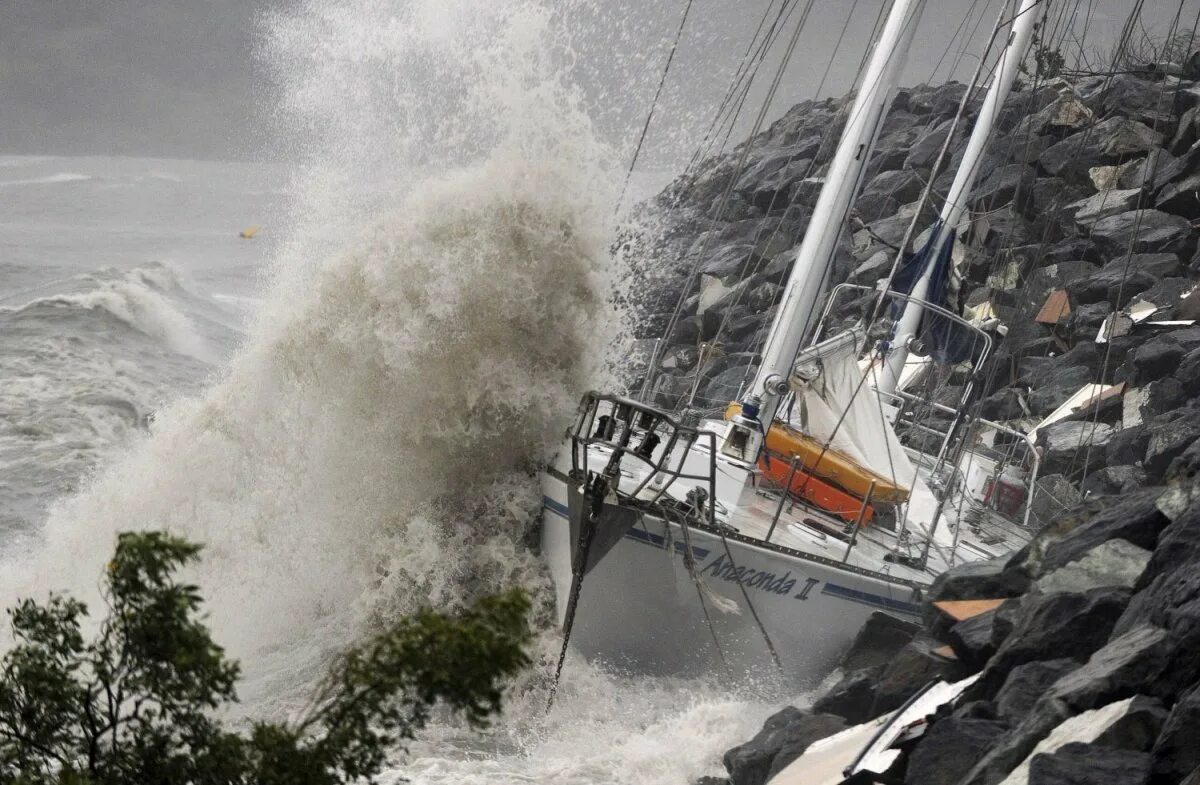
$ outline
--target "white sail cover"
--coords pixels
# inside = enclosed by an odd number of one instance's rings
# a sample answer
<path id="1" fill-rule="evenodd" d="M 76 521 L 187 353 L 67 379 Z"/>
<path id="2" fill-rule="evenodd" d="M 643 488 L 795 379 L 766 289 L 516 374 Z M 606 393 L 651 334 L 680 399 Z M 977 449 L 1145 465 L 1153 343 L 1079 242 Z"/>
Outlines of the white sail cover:
<path id="1" fill-rule="evenodd" d="M 865 371 L 859 364 L 856 357 L 859 344 L 855 341 L 839 341 L 837 336 L 819 344 L 827 349 L 819 353 L 821 370 L 810 383 L 798 383 L 801 374 L 795 372 L 789 381 L 796 398 L 788 418 L 789 423 L 811 437 L 829 445 L 857 463 L 909 491 L 910 495 L 903 516 L 906 526 L 915 530 L 919 537 L 927 537 L 938 506 L 937 500 L 909 458 L 887 418 L 875 386 L 879 369 L 871 364 Z M 949 526 L 941 526 L 934 532 L 934 541 L 938 546 L 951 547 L 955 535 Z M 872 376 L 864 381 L 864 373 Z"/>
<path id="2" fill-rule="evenodd" d="M 849 345 L 846 351 L 822 358 L 822 371 L 811 383 L 793 387 L 797 397 L 790 413 L 791 424 L 818 441 L 826 443 L 861 465 L 907 489 L 911 489 L 916 472 L 891 426 L 886 420 L 879 398 L 869 379 L 866 383 L 855 359 L 855 346 Z"/>

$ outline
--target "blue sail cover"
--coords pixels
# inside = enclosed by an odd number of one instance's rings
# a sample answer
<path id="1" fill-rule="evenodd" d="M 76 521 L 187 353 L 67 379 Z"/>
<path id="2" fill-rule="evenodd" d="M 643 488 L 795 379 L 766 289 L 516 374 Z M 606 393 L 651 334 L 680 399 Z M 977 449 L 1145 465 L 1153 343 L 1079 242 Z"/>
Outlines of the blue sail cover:
<path id="1" fill-rule="evenodd" d="M 932 259 L 932 245 L 941 233 L 941 221 L 934 225 L 923 247 L 905 256 L 892 282 L 892 291 L 910 294 L 929 264 L 934 265 L 929 287 L 924 300 L 939 305 L 953 313 L 958 313 L 958 304 L 952 301 L 952 290 L 949 283 L 955 237 L 950 235 L 936 259 Z M 971 357 L 975 348 L 975 334 L 938 313 L 925 310 L 915 335 L 923 347 L 923 351 L 939 363 L 953 364 L 965 361 Z M 894 299 L 890 307 L 890 315 L 897 324 L 906 304 L 904 300 Z"/>

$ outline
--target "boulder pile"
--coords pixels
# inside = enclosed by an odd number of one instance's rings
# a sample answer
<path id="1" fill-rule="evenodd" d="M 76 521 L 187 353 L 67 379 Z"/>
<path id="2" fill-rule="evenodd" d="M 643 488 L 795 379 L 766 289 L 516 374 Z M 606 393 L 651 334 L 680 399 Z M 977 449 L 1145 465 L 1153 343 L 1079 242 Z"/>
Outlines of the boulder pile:
<path id="1" fill-rule="evenodd" d="M 889 782 L 956 785 L 1093 782 L 1200 785 L 1200 323 L 1200 253 L 1200 83 L 1158 74 L 1118 74 L 1017 90 L 1006 104 L 961 236 L 959 305 L 1000 325 L 998 349 L 978 386 L 980 415 L 1027 432 L 1089 384 L 1108 391 L 1036 432 L 1043 470 L 1033 502 L 1039 534 L 1011 557 L 953 568 L 933 584 L 923 625 L 908 625 L 877 614 L 809 709 L 785 708 L 754 739 L 724 755 L 731 785 L 761 785 L 785 768 L 816 740 L 894 710 L 930 681 L 979 677 L 953 705 L 944 706 L 888 774 Z M 652 242 L 660 262 L 642 288 L 640 339 L 665 337 L 651 391 L 660 406 L 720 407 L 735 397 L 750 375 L 806 227 L 840 128 L 845 99 L 800 103 L 764 132 L 675 182 L 657 200 L 667 221 Z M 901 90 L 885 122 L 862 189 L 833 261 L 833 279 L 873 288 L 888 272 L 918 210 L 917 243 L 953 178 L 966 138 L 952 139 L 943 167 L 934 167 L 966 88 L 953 84 Z M 991 600 L 988 610 L 956 621 L 933 602 Z M 932 182 L 933 205 L 919 201 Z M 967 100 L 967 126 L 979 102 Z"/>

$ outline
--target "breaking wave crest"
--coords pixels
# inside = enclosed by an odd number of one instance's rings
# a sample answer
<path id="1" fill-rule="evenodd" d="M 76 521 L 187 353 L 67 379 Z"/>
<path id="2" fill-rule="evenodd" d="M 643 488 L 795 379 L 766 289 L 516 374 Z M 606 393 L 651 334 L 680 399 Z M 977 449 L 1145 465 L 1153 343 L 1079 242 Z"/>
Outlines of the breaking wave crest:
<path id="1" fill-rule="evenodd" d="M 157 414 L 148 437 L 50 514 L 41 548 L 4 573 L 3 597 L 54 587 L 90 596 L 118 530 L 163 527 L 207 545 L 197 578 L 207 597 L 217 635 L 247 667 L 243 696 L 253 711 L 287 710 L 329 653 L 344 646 L 374 624 L 430 603 L 444 608 L 514 584 L 525 584 L 545 603 L 551 600 L 540 563 L 528 544 L 541 499 L 535 470 L 557 440 L 599 361 L 613 326 L 606 275 L 610 196 L 605 173 L 592 165 L 603 158 L 568 95 L 526 73 L 522 78 L 536 89 L 509 133 L 488 120 L 494 143 L 488 152 L 419 180 L 429 161 L 411 169 L 405 190 L 371 211 L 372 221 L 341 249 L 319 257 L 298 238 L 281 261 L 279 286 L 262 310 L 241 354 L 207 391 Z M 147 328 L 145 303 L 115 289 L 85 297 Z M 514 54 L 505 76 L 542 61 L 504 43 L 499 52 Z M 321 201 L 304 218 L 307 226 L 344 217 Z M 526 36 L 532 15 L 522 6 L 519 35 Z"/>
<path id="2" fill-rule="evenodd" d="M 216 359 L 216 355 L 189 316 L 181 309 L 177 297 L 187 294 L 179 273 L 167 265 L 155 263 L 123 271 L 103 271 L 95 275 L 84 276 L 81 282 L 87 287 L 82 291 L 38 298 L 8 312 L 16 317 L 41 311 L 45 308 L 95 310 L 103 311 L 134 329 L 162 342 L 171 350 L 210 363 Z"/>

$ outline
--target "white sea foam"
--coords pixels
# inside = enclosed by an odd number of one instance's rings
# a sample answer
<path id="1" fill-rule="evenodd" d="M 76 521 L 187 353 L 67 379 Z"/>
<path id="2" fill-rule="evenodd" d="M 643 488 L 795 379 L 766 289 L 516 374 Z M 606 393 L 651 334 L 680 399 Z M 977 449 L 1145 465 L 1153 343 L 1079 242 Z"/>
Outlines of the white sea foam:
<path id="1" fill-rule="evenodd" d="M 6 187 L 30 185 L 42 185 L 84 181 L 91 180 L 91 176 L 79 173 L 67 172 L 62 172 L 42 177 L 0 181 L 0 187 Z"/>
<path id="2" fill-rule="evenodd" d="M 191 319 L 169 295 L 182 291 L 181 274 L 167 265 L 156 263 L 120 272 L 101 271 L 98 276 L 88 275 L 89 288 L 76 293 L 52 295 L 28 302 L 12 310 L 17 311 L 44 305 L 69 308 L 102 309 L 134 328 L 161 341 L 170 349 L 206 362 L 215 361 L 215 353 L 195 327 Z"/>
<path id="3" fill-rule="evenodd" d="M 543 566 L 527 544 L 542 501 L 536 470 L 560 436 L 581 391 L 603 381 L 605 355 L 619 330 L 609 247 L 617 180 L 607 168 L 614 155 L 596 140 L 577 93 L 561 77 L 572 54 L 554 12 L 528 0 L 334 3 L 315 0 L 269 20 L 265 57 L 277 77 L 288 150 L 303 162 L 293 184 L 293 221 L 275 264 L 275 280 L 242 350 L 210 388 L 157 414 L 149 436 L 51 513 L 40 548 L 0 568 L 0 600 L 55 587 L 93 600 L 97 577 L 119 530 L 163 527 L 207 545 L 196 578 L 208 600 L 216 635 L 246 667 L 241 691 L 246 710 L 260 716 L 286 713 L 298 703 L 328 656 L 376 625 L 427 603 L 449 608 L 482 594 L 520 583 L 534 593 L 543 625 L 553 600 Z M 482 741 L 450 723 L 437 724 L 400 771 L 421 782 L 680 782 L 714 769 L 720 750 L 751 733 L 770 707 L 731 699 L 707 684 L 615 678 L 572 659 L 555 712 L 543 717 L 545 669 L 518 684 L 507 717 Z M 558 642 L 549 631 L 538 642 L 537 659 L 546 664 Z"/>

